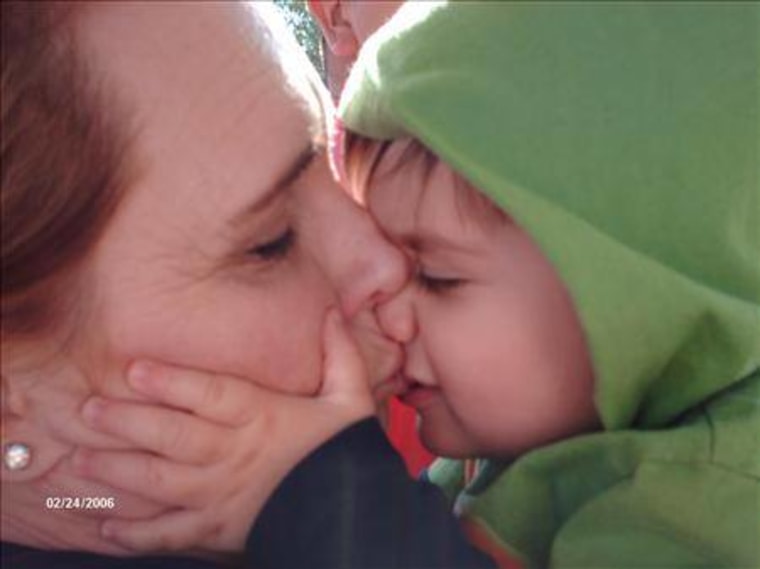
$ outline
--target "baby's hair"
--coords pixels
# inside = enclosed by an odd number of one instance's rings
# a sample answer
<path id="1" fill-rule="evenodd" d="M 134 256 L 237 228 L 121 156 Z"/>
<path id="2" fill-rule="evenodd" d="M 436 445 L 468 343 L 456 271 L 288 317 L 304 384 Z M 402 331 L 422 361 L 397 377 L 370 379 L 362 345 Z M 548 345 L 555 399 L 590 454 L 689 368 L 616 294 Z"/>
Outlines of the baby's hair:
<path id="1" fill-rule="evenodd" d="M 376 177 L 378 168 L 388 150 L 395 140 L 379 140 L 368 138 L 347 130 L 345 144 L 345 173 L 350 192 L 359 203 L 365 203 L 370 185 Z M 454 180 L 457 191 L 455 195 L 456 203 L 464 217 L 483 222 L 503 222 L 509 219 L 508 215 L 488 197 L 457 172 L 453 170 Z M 427 192 L 429 176 L 440 159 L 436 154 L 417 140 L 409 138 L 396 164 L 394 164 L 391 171 L 395 171 L 412 161 L 421 160 L 423 164 L 423 184 Z"/>

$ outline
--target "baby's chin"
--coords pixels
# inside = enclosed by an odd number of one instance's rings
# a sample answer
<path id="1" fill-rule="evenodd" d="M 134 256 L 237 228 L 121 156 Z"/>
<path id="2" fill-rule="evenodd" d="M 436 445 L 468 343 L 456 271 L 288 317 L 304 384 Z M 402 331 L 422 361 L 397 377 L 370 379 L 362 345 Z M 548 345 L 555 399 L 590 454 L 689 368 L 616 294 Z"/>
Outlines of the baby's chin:
<path id="1" fill-rule="evenodd" d="M 418 427 L 420 440 L 423 446 L 430 452 L 436 456 L 455 459 L 461 459 L 474 458 L 478 456 L 476 449 L 458 433 L 451 432 L 444 427 L 438 426 L 431 426 L 429 422 L 424 419 L 418 419 L 419 422 Z"/>
<path id="2" fill-rule="evenodd" d="M 439 406 L 430 406 L 419 413 L 417 419 L 417 425 L 420 441 L 427 450 L 436 456 L 455 459 L 487 458 L 498 454 L 491 448 L 476 436 L 460 428 L 458 421 L 453 420 L 447 411 Z"/>
<path id="3" fill-rule="evenodd" d="M 464 459 L 479 458 L 478 454 L 469 448 L 450 444 L 444 441 L 439 441 L 433 438 L 428 438 L 421 434 L 420 439 L 423 446 L 432 454 L 437 457 L 463 460 Z"/>

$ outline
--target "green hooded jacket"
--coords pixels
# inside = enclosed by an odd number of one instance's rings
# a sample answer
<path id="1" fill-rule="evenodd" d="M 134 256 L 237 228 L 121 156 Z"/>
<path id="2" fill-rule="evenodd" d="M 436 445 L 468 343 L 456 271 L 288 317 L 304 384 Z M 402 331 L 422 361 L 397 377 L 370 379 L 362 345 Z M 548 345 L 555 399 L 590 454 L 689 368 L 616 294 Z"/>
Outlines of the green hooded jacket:
<path id="1" fill-rule="evenodd" d="M 760 188 L 759 183 L 760 7 L 757 3 L 420 2 L 408 4 L 366 44 L 345 91 L 339 112 L 348 129 L 379 140 L 414 136 L 465 176 L 527 229 L 559 271 L 579 311 L 595 365 L 595 401 L 604 430 L 535 449 L 511 462 L 484 461 L 476 478 L 463 486 L 461 462 L 442 460 L 431 469 L 431 477 L 447 491 L 457 512 L 476 523 L 494 544 L 531 567 L 760 567 Z"/>

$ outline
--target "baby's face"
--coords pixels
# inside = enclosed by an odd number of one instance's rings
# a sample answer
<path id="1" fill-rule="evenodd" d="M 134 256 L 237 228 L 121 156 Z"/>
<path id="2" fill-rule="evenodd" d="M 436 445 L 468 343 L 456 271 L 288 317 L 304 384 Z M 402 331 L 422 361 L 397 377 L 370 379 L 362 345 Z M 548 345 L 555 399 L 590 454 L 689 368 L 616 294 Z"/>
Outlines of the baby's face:
<path id="1" fill-rule="evenodd" d="M 434 452 L 446 456 L 514 456 L 539 445 L 586 430 L 597 422 L 592 400 L 592 369 L 584 337 L 568 292 L 551 265 L 527 233 L 506 216 L 500 216 L 472 198 L 462 180 L 441 160 L 427 165 L 423 156 L 400 160 L 408 143 L 396 142 L 384 156 L 368 190 L 366 204 L 386 235 L 405 251 L 413 266 L 412 279 L 401 292 L 377 308 L 382 331 L 405 347 L 405 364 L 401 372 L 405 390 L 400 399 L 418 410 L 422 442 Z"/>

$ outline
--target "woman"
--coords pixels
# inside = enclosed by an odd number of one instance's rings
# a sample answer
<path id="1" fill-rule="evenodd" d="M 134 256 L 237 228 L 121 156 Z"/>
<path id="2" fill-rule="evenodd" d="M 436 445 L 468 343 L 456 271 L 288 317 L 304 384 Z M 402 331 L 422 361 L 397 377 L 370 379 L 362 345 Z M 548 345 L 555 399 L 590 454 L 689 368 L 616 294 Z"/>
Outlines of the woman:
<path id="1" fill-rule="evenodd" d="M 757 159 L 757 118 L 757 6 L 552 6 L 518 3 L 487 9 L 453 2 L 425 19 L 396 20 L 373 40 L 354 71 L 345 119 L 350 126 L 379 139 L 414 134 L 451 163 L 539 238 L 571 289 L 587 330 L 597 383 L 595 398 L 605 431 L 554 443 L 517 457 L 502 450 L 474 469 L 455 463 L 439 463 L 431 473 L 446 489 L 476 537 L 498 550 L 517 554 L 528 567 L 758 566 L 757 551 L 758 443 L 758 322 L 758 208 Z M 433 198 L 402 206 L 401 201 L 451 178 L 434 176 L 429 163 L 420 178 L 406 180 L 397 165 L 378 169 L 374 181 L 385 188 L 364 194 L 388 232 L 407 245 L 439 241 L 414 252 L 420 267 L 416 284 L 379 309 L 386 330 L 408 344 L 408 373 L 439 392 L 415 392 L 429 439 L 461 454 L 461 442 L 483 441 L 494 433 L 483 421 L 494 398 L 473 398 L 478 373 L 492 386 L 499 383 L 490 363 L 503 352 L 487 348 L 490 341 L 514 344 L 505 353 L 514 358 L 523 340 L 494 332 L 494 309 L 474 300 L 490 287 L 492 263 L 466 264 L 473 247 L 451 249 L 451 239 L 466 233 L 468 197 L 442 205 Z M 321 566 L 368 566 L 341 562 L 347 549 L 387 550 L 417 534 L 417 522 L 432 525 L 430 518 L 400 514 L 404 495 L 388 493 L 382 503 L 383 472 L 366 446 L 355 449 L 369 466 L 363 485 L 334 487 L 336 499 L 354 523 L 323 523 L 338 518 L 321 507 L 321 518 L 272 516 L 271 501 L 256 524 L 270 522 L 267 549 L 271 558 L 279 529 L 291 529 L 280 548 L 293 567 L 316 566 L 313 544 L 328 540 L 334 527 L 353 539 L 336 540 L 333 565 L 318 557 Z M 518 437 L 541 422 L 546 405 L 517 429 L 509 410 L 519 392 L 503 401 L 506 421 Z M 309 498 L 329 507 L 325 489 L 317 495 L 301 492 L 293 501 L 310 513 Z M 513 254 L 505 278 L 512 283 L 525 266 Z M 563 340 L 556 341 L 539 360 L 557 361 Z M 463 348 L 488 336 L 467 361 Z M 383 518 L 395 522 L 396 533 L 381 531 Z M 526 370 L 507 378 L 528 385 Z M 300 466 L 289 480 L 304 480 Z M 472 307 L 484 326 L 473 326 Z M 308 539 L 310 547 L 289 553 Z"/>
<path id="2" fill-rule="evenodd" d="M 397 367 L 398 351 L 375 333 L 373 320 L 362 315 L 403 283 L 407 273 L 401 255 L 382 238 L 370 220 L 333 182 L 322 151 L 325 96 L 314 77 L 295 65 L 292 41 L 265 7 L 210 3 L 164 4 L 119 3 L 70 4 L 2 3 L 2 408 L 4 460 L 2 521 L 3 557 L 12 566 L 118 566 L 115 559 L 80 554 L 46 553 L 39 550 L 72 550 L 119 556 L 126 551 L 101 538 L 98 525 L 106 516 L 143 517 L 161 512 L 161 506 L 80 477 L 73 456 L 77 446 L 117 450 L 119 444 L 86 428 L 79 414 L 83 402 L 92 395 L 137 399 L 123 379 L 126 366 L 138 356 L 233 374 L 282 392 L 311 396 L 320 389 L 322 360 L 321 331 L 329 307 L 338 306 L 361 327 L 373 373 L 386 378 Z M 371 413 L 369 406 L 346 406 L 320 426 L 326 436 L 351 420 Z M 270 457 L 305 454 L 304 443 L 278 439 L 273 430 Z M 270 479 L 257 481 L 254 500 L 263 501 L 287 469 L 272 467 Z M 162 559 L 159 566 L 185 566 Z M 142 566 L 131 559 L 124 566 Z M 303 424 L 304 433 L 317 427 Z"/>

